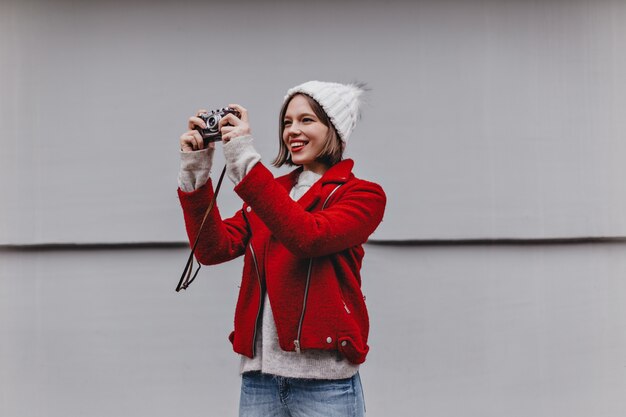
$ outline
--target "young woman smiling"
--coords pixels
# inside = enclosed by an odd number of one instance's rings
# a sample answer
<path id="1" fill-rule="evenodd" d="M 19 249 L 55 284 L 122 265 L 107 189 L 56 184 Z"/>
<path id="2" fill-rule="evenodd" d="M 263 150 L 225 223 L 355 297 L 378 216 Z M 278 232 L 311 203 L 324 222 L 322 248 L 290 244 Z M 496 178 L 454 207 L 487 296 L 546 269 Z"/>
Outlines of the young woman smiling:
<path id="1" fill-rule="evenodd" d="M 196 256 L 201 264 L 217 264 L 245 255 L 240 291 L 235 311 L 234 329 L 229 338 L 235 351 L 241 355 L 241 375 L 240 416 L 361 416 L 366 412 L 358 370 L 368 352 L 369 319 L 361 287 L 360 269 L 364 253 L 362 245 L 382 221 L 387 196 L 379 185 L 355 177 L 352 173 L 353 160 L 343 158 L 343 151 L 359 117 L 359 98 L 363 91 L 360 86 L 316 81 L 310 81 L 288 90 L 279 117 L 279 154 L 273 162 L 275 166 L 289 165 L 299 167 L 287 175 L 275 179 L 254 148 L 246 109 L 236 104 L 229 105 L 239 111 L 240 118 L 230 113 L 220 122 L 227 173 L 244 205 L 230 218 L 222 219 L 217 207 L 212 210 L 200 235 Z M 196 127 L 206 127 L 198 113 L 188 121 L 188 130 L 180 138 L 182 160 L 178 190 L 190 242 L 195 242 L 206 208 L 215 193 L 209 175 L 215 147 L 205 148 Z"/>

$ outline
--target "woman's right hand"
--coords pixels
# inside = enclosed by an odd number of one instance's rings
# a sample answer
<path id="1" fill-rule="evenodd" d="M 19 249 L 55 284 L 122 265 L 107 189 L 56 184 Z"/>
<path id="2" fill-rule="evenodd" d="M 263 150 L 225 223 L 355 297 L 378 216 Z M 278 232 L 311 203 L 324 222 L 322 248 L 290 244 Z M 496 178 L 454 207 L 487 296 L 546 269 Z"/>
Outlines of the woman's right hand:
<path id="1" fill-rule="evenodd" d="M 188 128 L 189 130 L 180 136 L 180 148 L 182 152 L 190 152 L 204 149 L 204 145 L 202 137 L 195 127 L 206 128 L 206 124 L 198 115 L 202 113 L 208 113 L 208 111 L 204 109 L 199 109 L 196 113 L 196 115 L 189 118 L 188 123 Z M 210 143 L 208 147 L 215 147 L 214 143 Z"/>

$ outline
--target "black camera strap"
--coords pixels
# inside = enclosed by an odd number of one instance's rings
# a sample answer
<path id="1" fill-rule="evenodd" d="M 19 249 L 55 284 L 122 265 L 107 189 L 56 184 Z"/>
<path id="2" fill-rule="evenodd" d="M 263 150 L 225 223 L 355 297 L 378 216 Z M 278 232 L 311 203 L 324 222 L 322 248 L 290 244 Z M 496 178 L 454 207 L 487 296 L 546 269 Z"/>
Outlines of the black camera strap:
<path id="1" fill-rule="evenodd" d="M 197 235 L 189 256 L 185 267 L 175 291 L 178 292 L 182 289 L 186 289 L 195 279 L 202 265 L 198 261 L 198 267 L 192 277 L 192 275 L 194 254 L 204 225 L 207 218 L 214 205 L 222 183 L 226 170 L 226 166 L 224 166 L 220 176 L 213 196 L 205 213 L 201 224 L 197 233 Z"/>

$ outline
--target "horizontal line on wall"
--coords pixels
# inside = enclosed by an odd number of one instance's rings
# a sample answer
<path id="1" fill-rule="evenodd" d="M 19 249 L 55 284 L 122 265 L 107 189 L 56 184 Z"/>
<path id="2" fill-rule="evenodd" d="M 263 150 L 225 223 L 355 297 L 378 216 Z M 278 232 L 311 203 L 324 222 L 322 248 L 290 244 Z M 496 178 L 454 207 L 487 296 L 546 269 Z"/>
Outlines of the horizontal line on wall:
<path id="1" fill-rule="evenodd" d="M 458 246 L 481 245 L 548 245 L 581 244 L 600 243 L 604 244 L 621 243 L 626 243 L 626 237 L 583 237 L 561 238 L 501 238 L 493 239 L 489 238 L 471 239 L 425 239 L 403 240 L 388 240 L 370 239 L 367 244 L 379 246 Z M 0 245 L 0 251 L 55 251 L 88 250 L 117 250 L 140 249 L 160 249 L 189 248 L 189 244 L 185 242 L 120 242 L 116 243 L 48 243 Z"/>
<path id="2" fill-rule="evenodd" d="M 0 250 L 9 251 L 46 251 L 89 250 L 115 250 L 119 249 L 123 250 L 134 249 L 168 249 L 189 247 L 188 242 L 117 242 L 115 243 L 50 243 L 28 244 L 0 245 Z"/>
<path id="3" fill-rule="evenodd" d="M 626 237 L 618 236 L 620 237 L 582 237 L 560 238 L 488 238 L 466 239 L 434 239 L 412 240 L 382 240 L 372 239 L 368 241 L 368 244 L 382 246 L 436 246 L 467 245 L 561 245 L 565 244 L 614 243 L 626 243 Z"/>

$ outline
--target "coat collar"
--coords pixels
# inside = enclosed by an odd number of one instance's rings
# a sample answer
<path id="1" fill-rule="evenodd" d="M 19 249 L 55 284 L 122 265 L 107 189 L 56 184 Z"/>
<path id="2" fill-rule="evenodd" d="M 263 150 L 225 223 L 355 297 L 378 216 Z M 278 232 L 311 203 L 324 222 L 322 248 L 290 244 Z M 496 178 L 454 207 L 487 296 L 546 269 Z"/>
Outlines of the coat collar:
<path id="1" fill-rule="evenodd" d="M 352 170 L 355 162 L 351 159 L 345 159 L 330 167 L 323 175 L 298 201 L 307 211 L 311 208 L 323 197 L 330 193 L 336 187 L 325 187 L 329 184 L 342 184 L 354 177 Z M 277 181 L 289 192 L 296 183 L 299 176 L 303 169 L 301 166 L 299 168 L 286 175 L 278 178 Z"/>

